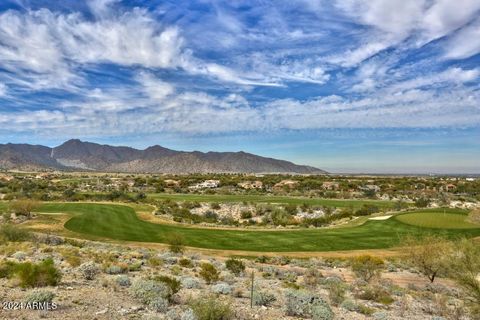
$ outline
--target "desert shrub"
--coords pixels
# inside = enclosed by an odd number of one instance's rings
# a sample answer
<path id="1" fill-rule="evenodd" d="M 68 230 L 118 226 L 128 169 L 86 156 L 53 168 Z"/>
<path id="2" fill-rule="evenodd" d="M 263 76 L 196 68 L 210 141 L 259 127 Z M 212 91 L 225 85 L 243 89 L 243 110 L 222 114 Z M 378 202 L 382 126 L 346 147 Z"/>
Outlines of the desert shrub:
<path id="1" fill-rule="evenodd" d="M 219 280 L 219 276 L 220 274 L 218 270 L 212 264 L 208 263 L 202 263 L 201 265 L 201 269 L 199 273 L 201 277 L 205 280 L 207 284 L 210 284 Z"/>
<path id="2" fill-rule="evenodd" d="M 10 269 L 10 273 L 9 277 L 13 276 L 18 278 L 20 287 L 32 287 L 53 286 L 58 284 L 61 278 L 61 274 L 59 270 L 54 266 L 54 261 L 50 258 L 36 264 L 29 262 L 14 264 L 13 268 Z"/>
<path id="3" fill-rule="evenodd" d="M 219 203 L 214 202 L 210 204 L 210 208 L 213 210 L 217 210 L 222 208 L 221 207 Z"/>
<path id="4" fill-rule="evenodd" d="M 358 306 L 353 300 L 349 299 L 345 299 L 341 304 L 340 307 L 346 310 L 353 312 L 355 312 L 359 310 Z"/>
<path id="5" fill-rule="evenodd" d="M 37 201 L 29 199 L 23 199 L 21 200 L 17 200 L 10 203 L 10 210 L 16 214 L 18 215 L 22 215 L 27 217 L 31 217 L 31 212 L 35 210 L 39 207 L 39 203 Z"/>
<path id="6" fill-rule="evenodd" d="M 395 301 L 394 300 L 391 296 L 388 291 L 383 288 L 379 286 L 369 286 L 362 289 L 364 290 L 355 296 L 360 299 L 373 301 L 387 305 Z"/>
<path id="7" fill-rule="evenodd" d="M 191 301 L 190 306 L 197 320 L 228 320 L 233 319 L 233 312 L 230 306 L 230 303 L 220 301 L 217 297 L 213 296 L 209 296 L 207 297 L 202 297 Z"/>
<path id="8" fill-rule="evenodd" d="M 15 260 L 21 261 L 25 260 L 26 256 L 27 256 L 25 252 L 21 251 L 19 251 L 12 254 L 12 258 L 17 259 Z"/>
<path id="9" fill-rule="evenodd" d="M 191 268 L 193 267 L 193 263 L 190 259 L 186 258 L 181 258 L 178 262 L 178 264 L 182 267 L 187 268 Z"/>
<path id="10" fill-rule="evenodd" d="M 181 283 L 178 279 L 164 275 L 159 275 L 161 276 L 155 276 L 153 280 L 158 281 L 164 284 L 169 288 L 171 293 L 168 297 L 169 301 L 170 300 L 172 296 L 178 292 L 181 288 Z"/>
<path id="11" fill-rule="evenodd" d="M 330 301 L 333 305 L 337 306 L 342 303 L 345 299 L 346 286 L 342 283 L 332 283 L 327 287 Z"/>
<path id="12" fill-rule="evenodd" d="M 248 219 L 252 218 L 252 212 L 248 211 L 242 211 L 241 214 L 241 218 L 244 219 Z"/>
<path id="13" fill-rule="evenodd" d="M 139 271 L 141 269 L 142 263 L 140 260 L 139 262 L 137 262 L 133 263 L 128 266 L 128 271 L 130 271 L 134 272 L 135 271 Z"/>
<path id="14" fill-rule="evenodd" d="M 313 310 L 319 307 L 330 308 L 328 304 L 319 296 L 306 291 L 294 290 L 290 290 L 286 292 L 285 298 L 286 298 L 285 304 L 286 310 L 286 314 L 290 316 L 309 317 L 313 316 L 314 312 Z"/>
<path id="15" fill-rule="evenodd" d="M 104 271 L 105 273 L 113 275 L 120 274 L 124 273 L 128 271 L 128 266 L 126 265 L 107 265 L 104 269 Z"/>
<path id="16" fill-rule="evenodd" d="M 331 320 L 334 318 L 334 314 L 329 305 L 327 304 L 318 304 L 320 305 L 315 305 L 312 309 L 312 319 L 315 320 Z"/>
<path id="17" fill-rule="evenodd" d="M 365 281 L 368 282 L 374 278 L 374 277 L 378 276 L 380 272 L 384 265 L 384 261 L 380 258 L 368 255 L 360 255 L 362 256 L 355 257 L 351 263 L 351 267 L 356 276 Z"/>
<path id="18" fill-rule="evenodd" d="M 164 263 L 163 262 L 160 258 L 156 257 L 152 257 L 147 260 L 148 265 L 154 267 L 160 266 Z"/>
<path id="19" fill-rule="evenodd" d="M 156 297 L 152 299 L 148 304 L 149 307 L 158 312 L 164 313 L 169 310 L 168 309 L 169 303 L 167 299 L 159 297 Z"/>
<path id="20" fill-rule="evenodd" d="M 320 271 L 317 268 L 311 267 L 309 268 L 308 268 L 303 277 L 303 278 L 305 285 L 306 285 L 312 288 L 316 287 L 320 282 L 320 279 L 324 277 L 323 276 Z"/>
<path id="21" fill-rule="evenodd" d="M 45 290 L 35 290 L 29 293 L 28 293 L 25 299 L 26 304 L 27 303 L 31 303 L 38 302 L 38 303 L 51 302 L 55 296 L 53 292 Z"/>
<path id="22" fill-rule="evenodd" d="M 165 301 L 168 308 L 168 297 L 171 296 L 171 290 L 163 283 L 151 280 L 143 280 L 141 279 L 134 282 L 130 288 L 131 295 L 144 304 L 149 306 L 159 311 L 159 309 L 165 307 Z"/>
<path id="23" fill-rule="evenodd" d="M 245 265 L 243 261 L 233 258 L 229 258 L 231 259 L 226 260 L 225 265 L 228 270 L 237 276 L 244 272 L 245 270 Z"/>
<path id="24" fill-rule="evenodd" d="M 87 262 L 81 265 L 80 264 L 79 270 L 81 273 L 84 279 L 89 280 L 93 280 L 100 271 L 100 269 L 95 263 L 91 262 Z"/>
<path id="25" fill-rule="evenodd" d="M 26 230 L 12 224 L 6 224 L 0 226 L 0 242 L 7 241 L 16 242 L 27 241 L 31 239 L 32 237 L 30 232 Z"/>
<path id="26" fill-rule="evenodd" d="M 185 249 L 184 247 L 185 245 L 185 241 L 184 236 L 178 233 L 173 233 L 168 236 L 167 241 L 168 246 L 169 244 L 169 250 L 173 253 L 183 253 Z"/>
<path id="27" fill-rule="evenodd" d="M 115 282 L 120 286 L 125 287 L 127 287 L 131 285 L 131 282 L 128 276 L 126 275 L 120 275 L 115 278 Z"/>
<path id="28" fill-rule="evenodd" d="M 253 301 L 254 305 L 261 306 L 270 306 L 276 299 L 275 295 L 271 293 L 266 291 L 254 290 L 253 297 Z"/>
<path id="29" fill-rule="evenodd" d="M 200 287 L 200 283 L 196 278 L 186 277 L 184 278 L 182 278 L 181 281 L 182 286 L 187 289 L 199 288 Z"/>
<path id="30" fill-rule="evenodd" d="M 194 313 L 192 309 L 188 308 L 190 309 L 187 310 L 181 315 L 180 320 L 197 320 L 197 318 Z"/>
<path id="31" fill-rule="evenodd" d="M 365 315 L 371 315 L 373 314 L 375 310 L 374 309 L 367 306 L 363 304 L 358 304 L 358 312 Z"/>
<path id="32" fill-rule="evenodd" d="M 436 277 L 446 272 L 449 268 L 452 250 L 452 245 L 445 239 L 441 237 L 432 235 L 428 235 L 420 239 L 411 237 L 407 237 L 403 242 L 403 245 L 406 261 L 416 268 L 421 273 L 424 275 L 433 283 Z"/>
<path id="33" fill-rule="evenodd" d="M 473 319 L 480 319 L 480 280 L 479 276 L 480 264 L 480 245 L 470 240 L 464 239 L 455 243 L 455 249 L 450 262 L 451 262 L 449 272 L 450 277 L 454 279 L 473 300 L 468 304 L 472 315 L 478 316 Z"/>
<path id="34" fill-rule="evenodd" d="M 218 283 L 212 286 L 212 290 L 214 293 L 228 295 L 232 293 L 232 288 L 229 284 L 225 283 L 221 282 L 223 283 Z"/>

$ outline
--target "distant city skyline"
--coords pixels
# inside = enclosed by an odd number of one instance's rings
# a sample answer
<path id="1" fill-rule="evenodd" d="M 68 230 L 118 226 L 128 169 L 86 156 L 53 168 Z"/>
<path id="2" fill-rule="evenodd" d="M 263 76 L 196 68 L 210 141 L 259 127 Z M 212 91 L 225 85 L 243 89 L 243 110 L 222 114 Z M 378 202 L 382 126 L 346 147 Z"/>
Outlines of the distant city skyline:
<path id="1" fill-rule="evenodd" d="M 480 1 L 375 0 L 205 1 L 92 0 L 68 2 L 52 1 L 7 0 L 0 3 L 0 143 L 28 143 L 55 146 L 71 138 L 94 142 L 143 148 L 156 144 L 172 149 L 190 151 L 244 151 L 313 166 L 335 173 L 480 173 Z"/>

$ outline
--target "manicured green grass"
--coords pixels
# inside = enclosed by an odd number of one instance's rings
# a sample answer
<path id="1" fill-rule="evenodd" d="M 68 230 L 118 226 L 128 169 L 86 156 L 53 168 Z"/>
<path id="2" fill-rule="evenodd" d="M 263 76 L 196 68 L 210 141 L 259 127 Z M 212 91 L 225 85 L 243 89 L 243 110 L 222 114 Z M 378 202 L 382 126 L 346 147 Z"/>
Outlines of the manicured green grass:
<path id="1" fill-rule="evenodd" d="M 151 198 L 159 200 L 171 199 L 177 201 L 187 201 L 210 202 L 241 202 L 264 203 L 293 204 L 300 205 L 304 204 L 313 205 L 317 205 L 333 207 L 349 207 L 358 208 L 366 204 L 371 204 L 383 208 L 393 207 L 393 201 L 371 200 L 345 200 L 333 199 L 313 198 L 299 197 L 277 196 L 255 195 L 225 195 L 215 194 L 211 195 L 207 194 L 177 194 L 157 193 L 147 195 Z"/>
<path id="2" fill-rule="evenodd" d="M 390 219 L 383 221 L 368 221 L 360 226 L 345 228 L 319 229 L 302 229 L 283 231 L 238 230 L 224 230 L 200 228 L 191 228 L 183 226 L 150 223 L 139 219 L 133 208 L 127 206 L 111 204 L 75 203 L 46 203 L 40 208 L 39 212 L 61 212 L 72 214 L 72 218 L 65 223 L 66 229 L 79 233 L 85 237 L 104 237 L 116 240 L 165 243 L 169 235 L 173 233 L 183 234 L 187 246 L 213 249 L 276 252 L 311 251 L 325 251 L 388 248 L 398 244 L 403 235 L 420 235 L 430 232 L 450 237 L 461 236 L 471 237 L 480 235 L 480 228 L 471 229 L 434 229 L 422 228 L 406 224 L 394 219 Z"/>
<path id="3" fill-rule="evenodd" d="M 399 221 L 411 225 L 428 228 L 439 228 L 460 229 L 477 228 L 480 226 L 466 221 L 467 216 L 465 214 L 463 210 L 453 209 L 435 209 L 424 212 L 417 212 L 402 214 L 394 217 Z"/>

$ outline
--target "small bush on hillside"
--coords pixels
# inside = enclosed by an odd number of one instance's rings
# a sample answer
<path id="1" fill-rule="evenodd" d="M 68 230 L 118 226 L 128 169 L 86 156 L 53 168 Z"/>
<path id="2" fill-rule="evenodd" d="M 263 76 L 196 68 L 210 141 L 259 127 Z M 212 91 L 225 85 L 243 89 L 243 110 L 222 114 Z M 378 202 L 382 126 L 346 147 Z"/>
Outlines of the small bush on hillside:
<path id="1" fill-rule="evenodd" d="M 120 286 L 125 287 L 127 287 L 131 285 L 131 282 L 128 276 L 126 275 L 120 275 L 115 278 L 115 282 Z"/>
<path id="2" fill-rule="evenodd" d="M 342 283 L 332 283 L 326 288 L 328 289 L 330 302 L 334 305 L 337 306 L 342 303 L 345 299 L 346 286 Z"/>
<path id="3" fill-rule="evenodd" d="M 43 261 L 38 264 L 34 264 L 30 262 L 20 263 L 10 265 L 8 277 L 13 277 L 18 278 L 20 287 L 27 287 L 32 287 L 53 286 L 58 284 L 61 278 L 60 271 L 55 268 L 53 260 L 49 258 Z"/>
<path id="4" fill-rule="evenodd" d="M 10 203 L 10 210 L 14 212 L 15 214 L 24 216 L 29 217 L 31 216 L 32 211 L 36 210 L 39 206 L 39 204 L 37 201 L 29 199 L 23 199 L 21 200 L 17 200 Z"/>
<path id="5" fill-rule="evenodd" d="M 128 266 L 126 265 L 108 265 L 104 268 L 104 272 L 108 274 L 113 275 L 125 273 L 128 271 Z"/>
<path id="6" fill-rule="evenodd" d="M 318 269 L 314 267 L 310 267 L 305 273 L 303 277 L 304 282 L 308 287 L 315 288 L 320 282 L 320 280 L 324 277 Z"/>
<path id="7" fill-rule="evenodd" d="M 237 276 L 238 276 L 245 271 L 245 265 L 243 261 L 233 258 L 229 258 L 231 259 L 226 260 L 225 264 L 227 269 Z"/>
<path id="8" fill-rule="evenodd" d="M 219 280 L 219 276 L 220 274 L 218 270 L 212 264 L 208 263 L 202 263 L 201 265 L 201 269 L 199 273 L 201 277 L 205 280 L 207 284 L 210 284 Z"/>
<path id="9" fill-rule="evenodd" d="M 294 290 L 287 291 L 285 296 L 286 298 L 285 304 L 286 310 L 286 314 L 290 316 L 309 317 L 313 316 L 315 308 L 320 308 L 330 309 L 329 305 L 319 296 L 312 293 L 306 291 Z"/>
<path id="10" fill-rule="evenodd" d="M 312 309 L 312 319 L 315 320 L 331 320 L 334 318 L 334 314 L 329 305 L 327 304 L 318 304 L 320 305 L 315 305 Z"/>
<path id="11" fill-rule="evenodd" d="M 190 302 L 190 306 L 197 320 L 228 320 L 233 319 L 233 312 L 231 308 L 229 303 L 220 301 L 217 297 L 213 296 L 206 297 L 200 298 L 194 300 Z"/>
<path id="12" fill-rule="evenodd" d="M 360 299 L 373 301 L 387 305 L 392 303 L 395 301 L 394 300 L 391 296 L 388 291 L 383 288 L 379 286 L 374 286 L 370 287 L 371 286 L 364 288 L 362 292 L 356 295 L 356 297 Z"/>
<path id="13" fill-rule="evenodd" d="M 148 262 L 148 265 L 154 267 L 160 266 L 164 263 L 163 262 L 160 258 L 156 257 L 152 257 L 150 258 L 149 258 L 147 262 Z"/>
<path id="14" fill-rule="evenodd" d="M 84 279 L 89 280 L 93 280 L 100 271 L 100 269 L 95 263 L 91 262 L 87 262 L 81 265 L 80 264 L 79 270 L 81 273 Z"/>
<path id="15" fill-rule="evenodd" d="M 183 236 L 181 234 L 177 233 L 172 233 L 167 239 L 167 243 L 169 246 L 169 250 L 173 253 L 183 253 L 185 249 L 184 247 L 185 245 L 185 240 Z"/>
<path id="16" fill-rule="evenodd" d="M 219 203 L 214 203 L 216 202 L 212 203 L 211 203 L 210 207 L 211 209 L 216 210 L 221 209 L 221 207 Z"/>
<path id="17" fill-rule="evenodd" d="M 362 255 L 353 259 L 351 266 L 352 270 L 356 276 L 363 280 L 367 282 L 371 281 L 372 279 L 380 274 L 380 272 L 384 266 L 384 261 L 380 258 L 368 255 Z"/>
<path id="18" fill-rule="evenodd" d="M 252 212 L 250 211 L 242 211 L 241 214 L 241 218 L 244 219 L 248 219 L 252 218 Z"/>
<path id="19" fill-rule="evenodd" d="M 144 304 L 149 306 L 159 311 L 166 306 L 168 307 L 168 297 L 171 296 L 171 290 L 163 283 L 151 280 L 137 280 L 131 285 L 130 290 L 132 296 Z"/>
<path id="20" fill-rule="evenodd" d="M 225 283 L 221 282 L 223 283 L 218 283 L 212 286 L 212 290 L 214 293 L 228 295 L 232 293 L 232 288 L 229 284 Z"/>
<path id="21" fill-rule="evenodd" d="M 181 281 L 182 286 L 187 289 L 199 288 L 200 286 L 200 282 L 196 278 L 186 277 L 184 278 L 182 278 Z"/>
<path id="22" fill-rule="evenodd" d="M 187 268 L 191 268 L 193 267 L 193 263 L 190 259 L 186 258 L 182 258 L 178 261 L 178 265 L 180 265 L 182 267 Z"/>
<path id="23" fill-rule="evenodd" d="M 270 306 L 276 299 L 275 295 L 269 292 L 265 291 L 255 290 L 253 294 L 253 301 L 254 305 L 261 306 Z"/>
<path id="24" fill-rule="evenodd" d="M 171 293 L 170 294 L 167 298 L 171 301 L 172 296 L 178 292 L 181 288 L 181 282 L 175 278 L 163 275 L 159 276 L 154 277 L 154 281 L 159 281 L 165 285 L 169 288 Z"/>
<path id="25" fill-rule="evenodd" d="M 25 301 L 27 303 L 35 303 L 33 302 L 41 303 L 48 302 L 48 303 L 52 302 L 52 301 L 55 296 L 53 292 L 45 290 L 35 290 L 27 294 Z"/>
<path id="26" fill-rule="evenodd" d="M 17 226 L 10 224 L 7 224 L 0 226 L 0 242 L 8 241 L 15 242 L 29 241 L 32 237 L 30 232 Z"/>

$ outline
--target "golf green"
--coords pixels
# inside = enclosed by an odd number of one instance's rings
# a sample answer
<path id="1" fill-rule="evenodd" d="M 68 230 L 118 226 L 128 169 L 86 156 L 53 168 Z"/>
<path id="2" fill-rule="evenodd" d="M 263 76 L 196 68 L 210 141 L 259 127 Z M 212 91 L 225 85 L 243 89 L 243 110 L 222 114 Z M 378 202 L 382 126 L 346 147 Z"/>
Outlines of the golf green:
<path id="1" fill-rule="evenodd" d="M 44 213 L 56 213 L 61 212 L 73 215 L 65 224 L 66 229 L 78 233 L 84 238 L 102 237 L 116 240 L 146 242 L 166 243 L 170 234 L 177 233 L 183 235 L 187 246 L 211 249 L 274 252 L 312 251 L 324 251 L 389 248 L 399 244 L 400 239 L 406 235 L 420 235 L 428 233 L 442 234 L 448 237 L 469 237 L 480 236 L 480 227 L 467 229 L 451 228 L 440 229 L 436 228 L 425 228 L 406 224 L 396 219 L 390 219 L 382 221 L 368 221 L 360 226 L 339 228 L 300 229 L 281 231 L 274 231 L 234 229 L 230 230 L 206 228 L 195 228 L 177 225 L 157 224 L 141 220 L 137 216 L 133 208 L 118 204 L 77 203 L 45 203 L 38 211 Z M 466 212 L 457 211 L 459 215 L 466 217 Z M 427 212 L 431 210 L 424 210 L 417 213 Z"/>

